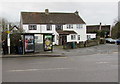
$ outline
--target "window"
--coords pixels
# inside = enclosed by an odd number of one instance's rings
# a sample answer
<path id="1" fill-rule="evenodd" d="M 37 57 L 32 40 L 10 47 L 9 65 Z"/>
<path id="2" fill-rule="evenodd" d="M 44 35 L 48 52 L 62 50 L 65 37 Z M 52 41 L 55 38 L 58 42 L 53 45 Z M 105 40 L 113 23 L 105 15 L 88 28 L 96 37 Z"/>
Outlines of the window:
<path id="1" fill-rule="evenodd" d="M 67 29 L 73 29 L 73 25 L 71 24 L 67 24 Z"/>
<path id="2" fill-rule="evenodd" d="M 91 38 L 91 36 L 89 35 L 87 35 L 87 40 L 90 40 Z"/>
<path id="3" fill-rule="evenodd" d="M 29 25 L 29 30 L 37 30 L 37 26 L 35 25 Z"/>
<path id="4" fill-rule="evenodd" d="M 80 40 L 80 35 L 78 35 L 78 40 Z"/>
<path id="5" fill-rule="evenodd" d="M 52 25 L 48 24 L 50 25 L 47 25 L 47 30 L 52 30 Z"/>
<path id="6" fill-rule="evenodd" d="M 77 24 L 77 29 L 79 29 L 83 28 L 83 25 L 81 24 Z"/>
<path id="7" fill-rule="evenodd" d="M 56 26 L 56 30 L 62 30 L 63 29 L 63 25 L 57 24 Z"/>
<path id="8" fill-rule="evenodd" d="M 76 40 L 76 35 L 71 35 L 71 40 Z"/>

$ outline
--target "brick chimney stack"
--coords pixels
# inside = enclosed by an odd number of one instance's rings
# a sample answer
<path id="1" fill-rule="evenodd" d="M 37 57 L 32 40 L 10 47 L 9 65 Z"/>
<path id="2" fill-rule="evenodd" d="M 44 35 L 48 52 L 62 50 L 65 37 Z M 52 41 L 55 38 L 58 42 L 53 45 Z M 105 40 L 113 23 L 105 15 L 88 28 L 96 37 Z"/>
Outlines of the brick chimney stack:
<path id="1" fill-rule="evenodd" d="M 49 14 L 49 9 L 45 9 L 45 14 Z"/>
<path id="2" fill-rule="evenodd" d="M 77 11 L 75 11 L 75 15 L 79 15 L 79 12 Z"/>
<path id="3" fill-rule="evenodd" d="M 102 23 L 100 22 L 99 30 L 101 31 L 101 29 Z"/>

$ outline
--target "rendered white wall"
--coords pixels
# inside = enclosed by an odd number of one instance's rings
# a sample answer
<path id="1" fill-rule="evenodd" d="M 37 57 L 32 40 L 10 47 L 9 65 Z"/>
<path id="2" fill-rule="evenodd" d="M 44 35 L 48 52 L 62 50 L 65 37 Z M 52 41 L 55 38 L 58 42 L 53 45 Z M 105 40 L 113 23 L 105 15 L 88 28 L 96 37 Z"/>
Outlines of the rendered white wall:
<path id="1" fill-rule="evenodd" d="M 59 40 L 57 38 L 59 35 L 56 31 L 54 23 L 52 26 L 52 30 L 47 30 L 47 26 L 44 24 L 37 24 L 37 30 L 29 30 L 28 25 L 29 24 L 24 24 L 23 26 L 23 30 L 24 29 L 26 33 L 53 33 L 51 34 L 55 35 L 55 42 L 53 42 L 54 46 L 55 44 L 58 45 L 59 44 Z M 73 29 L 67 29 L 67 24 L 65 25 L 63 25 L 63 31 L 75 31 L 77 33 L 76 36 L 76 40 L 71 40 L 71 34 L 69 35 L 67 35 L 67 42 L 72 42 L 76 41 L 78 43 L 81 41 L 86 41 L 87 39 L 86 29 L 86 25 L 85 24 L 81 24 L 83 25 L 83 28 L 77 29 L 77 25 L 75 24 L 73 24 Z M 78 40 L 78 35 L 80 35 L 80 40 Z"/>
<path id="2" fill-rule="evenodd" d="M 67 35 L 67 42 L 76 42 L 77 40 L 77 35 L 75 34 L 71 34 L 69 35 Z M 76 36 L 76 39 L 75 40 L 71 40 L 71 35 L 74 35 Z"/>

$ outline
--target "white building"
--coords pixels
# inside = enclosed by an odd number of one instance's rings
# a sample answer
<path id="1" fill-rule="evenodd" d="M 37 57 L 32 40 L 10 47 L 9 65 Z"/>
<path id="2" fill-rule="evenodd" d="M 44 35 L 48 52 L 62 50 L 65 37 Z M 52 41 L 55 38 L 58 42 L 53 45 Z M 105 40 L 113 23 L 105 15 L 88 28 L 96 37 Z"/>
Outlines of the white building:
<path id="1" fill-rule="evenodd" d="M 79 43 L 81 41 L 85 41 L 87 40 L 86 29 L 86 24 L 79 15 L 77 11 L 74 13 L 63 13 L 53 12 L 49 12 L 48 8 L 47 10 L 46 8 L 45 12 L 21 12 L 21 19 L 20 23 L 21 25 L 21 29 L 22 27 L 25 33 L 26 33 L 43 34 L 48 33 L 52 34 L 54 38 L 53 39 L 53 44 L 56 45 L 62 45 L 67 42 L 75 42 Z"/>

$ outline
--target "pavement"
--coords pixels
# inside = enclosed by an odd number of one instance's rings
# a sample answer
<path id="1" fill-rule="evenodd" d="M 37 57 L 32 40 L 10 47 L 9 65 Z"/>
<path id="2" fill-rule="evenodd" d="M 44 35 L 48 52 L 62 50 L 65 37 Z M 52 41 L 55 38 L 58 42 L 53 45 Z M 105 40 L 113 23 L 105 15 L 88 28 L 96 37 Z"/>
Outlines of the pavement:
<path id="1" fill-rule="evenodd" d="M 53 51 L 53 52 L 50 51 L 38 53 L 29 53 L 24 55 L 20 55 L 16 54 L 18 55 L 13 54 L 9 55 L 1 55 L 0 57 L 4 58 L 8 58 L 21 57 L 39 57 L 37 56 L 42 57 L 51 57 L 66 56 L 81 56 L 86 55 L 101 54 L 105 54 L 105 53 L 109 54 L 118 52 L 118 45 L 112 44 L 101 44 L 103 45 L 99 45 L 90 47 L 81 48 L 71 49 L 63 49 L 62 46 L 54 46 Z"/>

